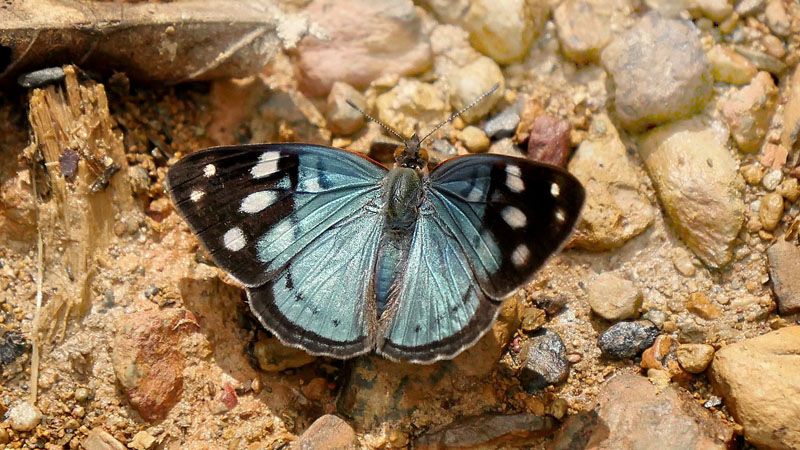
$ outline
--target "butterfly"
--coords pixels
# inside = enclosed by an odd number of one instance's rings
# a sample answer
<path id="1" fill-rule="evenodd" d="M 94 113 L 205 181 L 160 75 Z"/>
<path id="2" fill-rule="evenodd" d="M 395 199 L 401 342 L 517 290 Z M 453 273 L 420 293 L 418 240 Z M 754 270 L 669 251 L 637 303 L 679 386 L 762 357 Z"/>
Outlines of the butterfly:
<path id="1" fill-rule="evenodd" d="M 504 299 L 533 278 L 535 272 L 569 239 L 586 196 L 579 181 L 563 169 L 520 158 L 494 154 L 456 156 L 427 171 L 427 156 L 421 140 L 416 134 L 406 140 L 381 123 L 403 141 L 392 169 L 362 155 L 331 147 L 299 143 L 258 144 L 210 148 L 187 155 L 171 167 L 166 178 L 175 207 L 219 266 L 246 288 L 251 312 L 282 342 L 313 354 L 345 359 L 373 351 L 389 359 L 420 363 L 453 358 L 478 340 L 490 327 Z"/>

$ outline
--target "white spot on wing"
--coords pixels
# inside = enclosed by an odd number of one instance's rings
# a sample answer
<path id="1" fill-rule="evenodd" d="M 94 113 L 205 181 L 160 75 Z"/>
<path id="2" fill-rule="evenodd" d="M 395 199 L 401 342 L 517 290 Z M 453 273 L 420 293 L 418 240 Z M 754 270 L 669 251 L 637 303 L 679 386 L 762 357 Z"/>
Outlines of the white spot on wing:
<path id="1" fill-rule="evenodd" d="M 270 151 L 262 154 L 259 158 L 258 162 L 251 170 L 251 175 L 255 178 L 262 178 L 273 174 L 278 171 L 278 164 L 281 157 L 280 153 L 276 151 Z"/>
<path id="2" fill-rule="evenodd" d="M 204 166 L 203 171 L 205 177 L 209 178 L 215 175 L 216 173 L 216 168 L 214 164 L 208 164 Z"/>
<path id="3" fill-rule="evenodd" d="M 563 210 L 559 208 L 560 209 L 556 209 L 556 211 L 554 215 L 556 220 L 560 223 L 562 223 L 564 222 L 566 218 Z"/>
<path id="4" fill-rule="evenodd" d="M 511 255 L 511 260 L 514 265 L 519 267 L 525 265 L 528 261 L 530 257 L 530 251 L 525 244 L 519 244 L 514 250 Z"/>
<path id="5" fill-rule="evenodd" d="M 512 192 L 519 193 L 523 191 L 525 187 L 523 182 L 521 178 L 521 167 L 514 165 L 508 165 L 506 168 L 506 185 Z"/>
<path id="6" fill-rule="evenodd" d="M 190 194 L 190 200 L 195 203 L 199 202 L 204 196 L 205 195 L 204 191 L 198 189 L 194 189 Z"/>
<path id="7" fill-rule="evenodd" d="M 312 176 L 302 180 L 298 185 L 297 191 L 311 193 L 315 193 L 323 191 L 323 189 L 320 184 L 318 176 Z"/>
<path id="8" fill-rule="evenodd" d="M 239 211 L 245 213 L 254 214 L 264 210 L 274 204 L 278 196 L 275 191 L 266 190 L 253 193 L 244 198 L 240 206 Z"/>
<path id="9" fill-rule="evenodd" d="M 558 197 L 560 194 L 560 188 L 558 184 L 554 182 L 554 183 L 551 184 L 551 189 L 550 191 L 552 196 L 554 197 Z"/>
<path id="10" fill-rule="evenodd" d="M 519 208 L 512 206 L 506 206 L 501 212 L 502 217 L 505 222 L 510 226 L 515 229 L 524 228 L 527 224 L 527 220 L 525 215 Z"/>
<path id="11" fill-rule="evenodd" d="M 245 247 L 246 243 L 245 237 L 241 229 L 237 227 L 233 227 L 226 232 L 223 236 L 223 244 L 225 248 L 231 251 L 235 252 L 240 250 Z"/>

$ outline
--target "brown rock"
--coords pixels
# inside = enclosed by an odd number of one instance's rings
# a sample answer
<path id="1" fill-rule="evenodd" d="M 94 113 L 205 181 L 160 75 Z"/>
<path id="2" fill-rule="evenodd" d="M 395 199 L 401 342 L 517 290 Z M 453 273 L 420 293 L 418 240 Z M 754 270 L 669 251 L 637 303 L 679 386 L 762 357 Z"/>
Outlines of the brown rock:
<path id="1" fill-rule="evenodd" d="M 677 359 L 683 369 L 690 373 L 696 374 L 705 371 L 708 366 L 711 362 L 713 358 L 715 350 L 713 346 L 706 344 L 682 344 L 677 349 Z"/>
<path id="2" fill-rule="evenodd" d="M 386 74 L 412 75 L 426 70 L 430 65 L 432 56 L 430 46 L 421 28 L 419 17 L 411 0 L 396 1 L 392 0 L 314 0 L 306 9 L 312 22 L 319 24 L 330 39 L 322 40 L 314 36 L 306 36 L 297 47 L 300 88 L 309 96 L 321 96 L 327 94 L 335 81 L 342 81 L 360 89 L 365 88 L 372 81 Z M 358 25 L 354 26 L 354 17 L 358 17 Z"/>
<path id="3" fill-rule="evenodd" d="M 772 231 L 776 229 L 784 211 L 784 202 L 783 197 L 778 193 L 774 192 L 768 194 L 761 198 L 761 202 L 759 212 L 759 219 L 765 230 Z"/>
<path id="4" fill-rule="evenodd" d="M 434 450 L 480 448 L 511 448 L 524 446 L 527 441 L 538 440 L 543 436 L 549 435 L 558 424 L 552 417 L 544 417 L 531 414 L 515 414 L 511 415 L 487 414 L 487 415 L 462 419 L 437 430 L 426 433 L 417 439 L 414 443 L 414 449 Z"/>
<path id="5" fill-rule="evenodd" d="M 355 432 L 349 424 L 342 419 L 334 415 L 328 414 L 319 418 L 310 425 L 297 441 L 292 443 L 291 448 L 299 450 L 354 450 L 360 448 Z"/>
<path id="6" fill-rule="evenodd" d="M 800 312 L 800 248 L 794 244 L 790 242 L 779 240 L 767 250 L 770 277 L 772 281 L 780 314 L 785 315 L 794 314 Z"/>
<path id="7" fill-rule="evenodd" d="M 117 327 L 117 334 L 114 340 L 112 354 L 112 362 L 116 376 L 133 408 L 146 420 L 150 422 L 163 419 L 174 405 L 180 400 L 183 384 L 184 357 L 178 348 L 180 336 L 186 328 L 181 325 L 185 311 L 167 310 L 163 311 L 151 310 L 124 315 Z"/>
<path id="8" fill-rule="evenodd" d="M 722 113 L 730 128 L 732 136 L 741 150 L 745 152 L 754 152 L 758 151 L 769 126 L 770 119 L 775 107 L 778 91 L 769 72 L 759 72 L 751 82 L 737 91 L 728 99 L 722 103 Z"/>
<path id="9" fill-rule="evenodd" d="M 800 326 L 793 326 L 774 331 L 762 336 L 724 347 L 716 353 L 709 372 L 709 378 L 716 391 L 724 398 L 725 405 L 734 417 L 744 428 L 745 439 L 758 448 L 787 450 L 800 448 L 800 398 L 800 373 L 798 361 L 800 357 Z"/>
<path id="10" fill-rule="evenodd" d="M 687 304 L 687 310 L 707 320 L 719 318 L 722 312 L 720 308 L 716 304 L 712 303 L 708 297 L 703 292 L 696 292 L 689 295 L 689 298 Z"/>
<path id="11" fill-rule="evenodd" d="M 590 282 L 587 289 L 588 300 L 593 312 L 608 320 L 615 321 L 634 318 L 639 314 L 643 298 L 641 291 L 632 282 L 617 275 L 613 272 L 603 272 Z"/>
<path id="12" fill-rule="evenodd" d="M 125 446 L 107 432 L 100 428 L 94 428 L 89 433 L 85 439 L 80 444 L 84 450 L 126 450 Z"/>
<path id="13" fill-rule="evenodd" d="M 609 380 L 602 388 L 593 410 L 580 413 L 569 417 L 548 447 L 549 450 L 561 450 L 590 448 L 605 449 L 658 449 L 662 450 L 709 449 L 726 450 L 733 442 L 733 429 L 704 409 L 684 390 L 671 385 L 662 389 L 653 385 L 645 378 L 633 375 L 618 375 Z"/>
<path id="14" fill-rule="evenodd" d="M 788 150 L 794 149 L 797 144 L 800 133 L 800 65 L 798 65 L 790 79 L 787 94 L 787 100 L 784 107 L 783 118 L 783 129 L 781 135 L 781 143 L 784 148 Z"/>
<path id="15" fill-rule="evenodd" d="M 532 123 L 530 128 L 527 149 L 528 157 L 533 160 L 565 168 L 569 155 L 568 145 L 571 126 L 567 120 L 556 118 L 547 114 L 543 114 L 535 118 Z"/>

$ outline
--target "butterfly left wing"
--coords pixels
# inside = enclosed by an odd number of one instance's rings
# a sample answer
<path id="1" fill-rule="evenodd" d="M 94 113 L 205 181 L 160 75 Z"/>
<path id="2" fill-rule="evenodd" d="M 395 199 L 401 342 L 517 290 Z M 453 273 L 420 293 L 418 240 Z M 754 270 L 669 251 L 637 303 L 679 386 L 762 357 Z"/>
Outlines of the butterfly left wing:
<path id="1" fill-rule="evenodd" d="M 486 154 L 453 158 L 436 167 L 430 175 L 430 185 L 425 194 L 402 278 L 390 302 L 391 313 L 381 332 L 383 339 L 378 351 L 391 358 L 422 362 L 451 358 L 480 338 L 491 324 L 503 298 L 530 280 L 547 259 L 562 246 L 574 227 L 583 203 L 584 191 L 579 182 L 564 170 L 526 160 L 499 155 Z"/>

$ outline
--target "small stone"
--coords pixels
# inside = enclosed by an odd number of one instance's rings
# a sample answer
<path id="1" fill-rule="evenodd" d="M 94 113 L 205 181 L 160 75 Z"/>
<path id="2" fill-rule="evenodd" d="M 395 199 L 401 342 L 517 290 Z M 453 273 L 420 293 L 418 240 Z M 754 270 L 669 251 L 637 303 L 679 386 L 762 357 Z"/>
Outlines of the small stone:
<path id="1" fill-rule="evenodd" d="M 0 427 L 0 445 L 2 445 L 6 444 L 10 442 L 10 438 L 8 432 L 5 427 Z"/>
<path id="2" fill-rule="evenodd" d="M 683 276 L 690 277 L 694 276 L 696 272 L 696 268 L 693 261 L 690 253 L 681 247 L 676 247 L 671 253 L 673 264 L 677 271 L 683 275 Z"/>
<path id="3" fill-rule="evenodd" d="M 424 71 L 430 67 L 432 55 L 430 45 L 422 28 L 420 18 L 411 0 L 313 0 L 305 9 L 312 23 L 320 24 L 329 38 L 324 40 L 312 33 L 304 37 L 297 49 L 298 59 L 297 63 L 298 77 L 302 91 L 309 96 L 322 96 L 328 93 L 337 80 L 360 89 L 366 88 L 370 82 L 388 74 L 413 75 Z M 357 27 L 354 22 L 354 16 L 359 18 Z"/>
<path id="4" fill-rule="evenodd" d="M 779 240 L 767 250 L 770 278 L 772 282 L 780 315 L 790 315 L 800 312 L 800 249 L 795 244 L 783 240 Z"/>
<path id="5" fill-rule="evenodd" d="M 737 52 L 749 60 L 760 70 L 765 71 L 777 76 L 781 75 L 787 68 L 787 65 L 779 59 L 773 57 L 768 54 L 756 49 L 747 46 L 737 45 L 735 48 Z"/>
<path id="6" fill-rule="evenodd" d="M 765 0 L 740 0 L 736 5 L 735 10 L 739 15 L 744 16 L 748 16 L 756 14 L 764 9 L 765 5 Z"/>
<path id="7" fill-rule="evenodd" d="M 598 341 L 598 346 L 605 357 L 614 360 L 618 360 L 632 358 L 651 346 L 652 346 L 659 333 L 659 329 L 655 325 L 648 321 L 639 320 L 641 321 L 629 321 L 616 323 L 600 334 Z"/>
<path id="8" fill-rule="evenodd" d="M 533 121 L 530 129 L 527 148 L 528 158 L 538 162 L 542 162 L 560 167 L 565 167 L 569 156 L 569 150 L 568 146 L 571 127 L 569 121 L 545 114 L 536 117 Z"/>
<path id="9" fill-rule="evenodd" d="M 732 94 L 730 98 L 722 102 L 721 108 L 723 116 L 730 128 L 731 133 L 740 150 L 751 153 L 758 151 L 769 127 L 770 120 L 776 104 L 778 91 L 772 80 L 771 75 L 766 72 L 759 72 L 752 80 L 752 82 Z"/>
<path id="10" fill-rule="evenodd" d="M 787 98 L 784 106 L 783 121 L 783 129 L 781 135 L 781 144 L 786 150 L 794 149 L 800 134 L 800 65 L 798 65 L 793 74 L 789 80 L 787 92 Z"/>
<path id="11" fill-rule="evenodd" d="M 745 183 L 738 171 L 738 163 L 727 149 L 728 135 L 700 121 L 688 120 L 672 123 L 652 130 L 640 140 L 639 151 L 650 175 L 663 208 L 672 220 L 679 235 L 694 253 L 706 264 L 712 267 L 723 267 L 732 260 L 732 248 L 744 221 L 745 210 L 743 198 Z"/>
<path id="12" fill-rule="evenodd" d="M 764 171 L 762 167 L 755 164 L 750 164 L 742 166 L 741 170 L 740 170 L 746 182 L 750 185 L 756 186 L 760 183 L 764 176 Z"/>
<path id="13" fill-rule="evenodd" d="M 363 115 L 353 108 L 347 102 L 348 100 L 352 102 L 362 110 L 366 110 L 366 100 L 361 93 L 351 86 L 345 83 L 336 81 L 333 85 L 327 99 L 326 119 L 331 130 L 339 134 L 350 134 L 359 130 L 363 125 L 365 119 Z"/>
<path id="14" fill-rule="evenodd" d="M 702 12 L 702 14 L 717 23 L 722 22 L 728 18 L 733 11 L 733 5 L 727 0 L 692 0 L 691 3 Z"/>
<path id="15" fill-rule="evenodd" d="M 297 348 L 285 346 L 277 338 L 264 338 L 256 342 L 253 349 L 253 353 L 258 363 L 260 369 L 269 372 L 279 372 L 291 368 L 297 368 L 309 364 L 317 358 Z"/>
<path id="16" fill-rule="evenodd" d="M 734 84 L 747 84 L 758 72 L 756 66 L 746 58 L 729 47 L 721 45 L 716 45 L 709 50 L 707 54 L 711 67 L 712 74 L 715 81 Z"/>
<path id="17" fill-rule="evenodd" d="M 20 432 L 33 430 L 42 420 L 42 413 L 38 408 L 29 402 L 24 401 L 19 403 L 10 409 L 7 414 L 8 420 L 13 430 Z"/>
<path id="18" fill-rule="evenodd" d="M 317 450 L 327 450 L 359 448 L 359 443 L 355 432 L 351 426 L 344 420 L 334 415 L 326 414 L 315 420 L 297 440 L 293 442 L 290 448 L 300 450 L 312 449 Z"/>
<path id="19" fill-rule="evenodd" d="M 780 184 L 783 178 L 782 170 L 774 169 L 768 172 L 762 179 L 762 184 L 766 190 L 770 191 L 774 191 Z"/>
<path id="20" fill-rule="evenodd" d="M 681 344 L 676 351 L 678 361 L 683 369 L 690 373 L 696 374 L 704 372 L 713 359 L 715 350 L 713 346 L 706 344 Z"/>
<path id="21" fill-rule="evenodd" d="M 781 39 L 771 34 L 769 34 L 762 37 L 761 41 L 767 52 L 771 56 L 779 59 L 783 58 L 786 54 L 786 48 L 783 43 Z"/>
<path id="22" fill-rule="evenodd" d="M 505 89 L 505 79 L 499 66 L 490 58 L 482 56 L 469 63 L 453 71 L 447 77 L 450 93 L 450 101 L 454 110 L 460 111 L 496 85 L 500 86 L 494 92 L 460 116 L 466 123 L 473 123 L 485 116 L 502 97 Z"/>
<path id="23" fill-rule="evenodd" d="M 554 11 L 553 16 L 562 50 L 567 57 L 579 64 L 586 64 L 596 62 L 599 58 L 600 51 L 607 45 L 611 38 L 611 28 L 609 22 L 596 10 L 595 2 L 580 0 L 568 0 L 560 3 Z"/>
<path id="24" fill-rule="evenodd" d="M 608 320 L 615 321 L 631 318 L 638 316 L 642 303 L 643 297 L 641 291 L 630 281 L 622 278 L 612 272 L 603 272 L 588 284 L 588 300 L 593 312 Z"/>
<path id="25" fill-rule="evenodd" d="M 449 115 L 449 104 L 445 92 L 431 84 L 414 79 L 402 78 L 396 86 L 387 92 L 378 96 L 376 100 L 376 107 L 378 111 L 378 119 L 405 137 L 408 138 L 418 130 L 427 130 L 432 128 L 447 119 Z"/>
<path id="26" fill-rule="evenodd" d="M 767 333 L 761 336 L 725 346 L 716 352 L 708 374 L 714 390 L 722 396 L 727 409 L 738 423 L 742 424 L 745 439 L 756 448 L 773 449 L 800 449 L 800 404 L 800 372 L 797 361 L 797 354 L 800 347 L 800 326 L 791 326 Z"/>
<path id="27" fill-rule="evenodd" d="M 479 153 L 484 152 L 489 148 L 490 142 L 484 131 L 477 127 L 473 126 L 468 126 L 461 130 L 458 134 L 459 139 L 463 142 L 465 147 L 472 153 Z"/>
<path id="28" fill-rule="evenodd" d="M 521 324 L 521 328 L 524 332 L 529 333 L 535 332 L 543 326 L 546 322 L 546 315 L 544 310 L 537 308 L 529 307 L 524 310 Z"/>
<path id="29" fill-rule="evenodd" d="M 504 138 L 513 136 L 520 121 L 519 109 L 514 107 L 510 107 L 505 109 L 500 113 L 487 120 L 483 128 L 484 132 L 491 138 Z"/>
<path id="30" fill-rule="evenodd" d="M 706 295 L 700 292 L 696 292 L 689 295 L 689 298 L 687 304 L 687 310 L 707 320 L 712 320 L 720 317 L 722 312 L 719 307 L 711 302 Z"/>
<path id="31" fill-rule="evenodd" d="M 490 144 L 489 153 L 498 154 L 523 158 L 526 156 L 518 146 L 514 142 L 511 138 L 504 138 Z"/>
<path id="32" fill-rule="evenodd" d="M 328 386 L 328 381 L 324 378 L 318 377 L 311 380 L 306 384 L 302 386 L 301 390 L 308 399 L 312 401 L 319 401 L 327 395 L 329 391 Z"/>
<path id="33" fill-rule="evenodd" d="M 522 367 L 520 374 L 520 380 L 524 388 L 531 393 L 541 390 L 550 385 L 556 385 L 565 381 L 569 374 L 569 364 L 566 358 L 566 347 L 558 334 L 548 329 L 542 329 L 530 337 L 523 345 L 519 356 Z"/>
<path id="34" fill-rule="evenodd" d="M 131 441 L 127 446 L 132 449 L 137 450 L 147 450 L 151 448 L 155 443 L 156 439 L 146 431 L 143 430 L 136 433 Z"/>
<path id="35" fill-rule="evenodd" d="M 787 178 L 778 186 L 777 191 L 779 193 L 787 200 L 791 203 L 797 201 L 800 196 L 800 186 L 796 178 Z"/>
<path id="36" fill-rule="evenodd" d="M 490 449 L 497 448 L 519 448 L 528 446 L 512 445 L 517 442 L 528 442 L 532 440 L 538 440 L 552 433 L 558 426 L 558 422 L 552 417 L 545 417 L 541 415 L 521 413 L 517 414 L 499 414 L 489 413 L 481 416 L 462 418 L 442 428 L 428 431 L 415 440 L 411 448 L 418 450 Z"/>
<path id="37" fill-rule="evenodd" d="M 778 145 L 767 142 L 762 147 L 762 153 L 759 158 L 761 164 L 766 167 L 774 169 L 782 169 L 786 164 L 788 157 L 788 152 L 782 145 Z"/>
<path id="38" fill-rule="evenodd" d="M 166 197 L 162 197 L 151 201 L 148 207 L 147 214 L 155 220 L 160 222 L 164 220 L 172 211 L 172 204 L 170 200 Z"/>
<path id="39" fill-rule="evenodd" d="M 615 98 L 616 113 L 624 127 L 629 130 L 638 130 L 665 122 L 688 117 L 701 110 L 712 94 L 712 79 L 709 62 L 703 50 L 698 29 L 679 20 L 666 19 L 651 11 L 645 15 L 632 27 L 616 36 L 601 54 L 601 63 L 612 76 L 616 87 Z"/>
<path id="40" fill-rule="evenodd" d="M 79 402 L 83 402 L 86 401 L 89 397 L 90 393 L 88 389 L 84 387 L 80 387 L 75 390 L 74 395 L 75 400 Z"/>
<path id="41" fill-rule="evenodd" d="M 568 165 L 568 171 L 580 180 L 586 191 L 586 201 L 573 238 L 573 245 L 590 250 L 601 251 L 620 247 L 634 237 L 644 232 L 654 220 L 657 212 L 645 193 L 646 176 L 629 155 L 619 134 L 606 114 L 597 114 L 593 120 L 590 128 L 592 132 L 579 146 Z"/>
<path id="42" fill-rule="evenodd" d="M 77 173 L 78 163 L 80 159 L 79 155 L 70 149 L 66 149 L 59 157 L 59 162 L 60 168 L 62 173 L 65 178 L 71 178 Z"/>
<path id="43" fill-rule="evenodd" d="M 126 447 L 111 435 L 107 432 L 100 428 L 95 428 L 90 431 L 85 439 L 80 444 L 84 450 L 126 450 Z"/>
<path id="44" fill-rule="evenodd" d="M 768 231 L 772 231 L 776 229 L 784 212 L 784 201 L 782 196 L 778 193 L 771 193 L 762 197 L 759 212 L 759 219 L 764 229 Z"/>
<path id="45" fill-rule="evenodd" d="M 782 0 L 769 0 L 765 10 L 765 17 L 767 25 L 775 35 L 785 38 L 791 34 L 791 18 L 784 7 Z"/>

